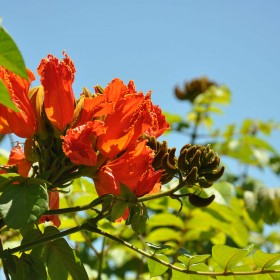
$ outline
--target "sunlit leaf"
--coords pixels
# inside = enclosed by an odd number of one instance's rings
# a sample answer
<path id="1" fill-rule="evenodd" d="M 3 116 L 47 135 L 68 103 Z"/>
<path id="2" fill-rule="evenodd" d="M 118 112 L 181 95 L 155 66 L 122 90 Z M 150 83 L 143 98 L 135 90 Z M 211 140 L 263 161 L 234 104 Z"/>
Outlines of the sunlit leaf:
<path id="1" fill-rule="evenodd" d="M 196 274 L 190 274 L 181 272 L 176 270 L 172 270 L 172 280 L 174 279 L 177 280 L 206 280 L 210 278 L 206 275 Z M 189 270 L 192 271 L 208 272 L 209 270 L 208 266 L 207 265 L 203 263 L 198 263 L 200 264 L 195 264 L 190 267 Z M 175 263 L 174 265 L 179 268 L 186 270 L 188 268 L 181 263 Z"/>
<path id="2" fill-rule="evenodd" d="M 0 80 L 0 103 L 16 112 L 20 111 L 19 110 L 15 104 L 13 102 L 11 98 L 10 94 L 8 90 L 1 79 Z"/>
<path id="3" fill-rule="evenodd" d="M 182 121 L 182 119 L 181 115 L 168 113 L 169 112 L 164 112 L 164 114 L 168 123 L 170 123 L 172 125 L 174 123 L 178 123 Z"/>
<path id="4" fill-rule="evenodd" d="M 203 262 L 208 258 L 210 257 L 210 254 L 198 255 L 193 255 L 195 256 L 184 254 L 180 256 L 179 255 L 178 260 L 180 260 L 188 269 L 191 265 Z"/>
<path id="5" fill-rule="evenodd" d="M 191 275 L 189 274 L 184 273 L 176 270 L 172 270 L 172 280 L 191 280 Z M 181 263 L 175 263 L 174 265 L 179 268 L 186 270 L 186 267 Z"/>
<path id="6" fill-rule="evenodd" d="M 5 150 L 0 148 L 0 164 L 6 165 L 5 164 L 7 163 L 9 154 L 8 151 Z"/>
<path id="7" fill-rule="evenodd" d="M 76 253 L 69 245 L 65 239 L 60 238 L 53 241 L 44 244 L 44 245 L 36 247 L 31 254 L 35 256 L 40 256 L 44 262 L 48 270 L 48 273 L 51 280 L 57 280 L 55 279 L 63 280 L 67 280 L 70 273 L 73 280 L 88 280 L 88 276 Z M 46 227 L 43 236 L 44 237 L 50 236 L 59 233 L 58 229 L 54 227 Z"/>
<path id="8" fill-rule="evenodd" d="M 152 277 L 159 276 L 163 274 L 168 268 L 168 267 L 151 259 L 148 259 L 148 266 L 151 278 Z M 160 254 L 159 255 L 158 253 L 157 258 L 166 262 L 169 263 L 169 259 L 166 255 Z"/>
<path id="9" fill-rule="evenodd" d="M 227 246 L 228 245 L 216 245 L 212 247 L 212 256 L 216 263 L 225 271 L 227 271 L 233 267 L 238 263 L 251 251 L 254 246 L 252 245 L 251 245 L 244 249 L 239 249 Z"/>
<path id="10" fill-rule="evenodd" d="M 164 242 L 172 240 L 176 240 L 179 241 L 181 240 L 179 232 L 175 230 L 167 228 L 160 228 L 152 231 L 146 238 L 149 242 Z"/>
<path id="11" fill-rule="evenodd" d="M 231 200 L 234 195 L 234 187 L 231 183 L 224 181 L 220 181 L 222 182 L 217 182 L 213 184 L 212 188 L 206 189 L 205 188 L 205 192 L 209 195 L 215 194 L 215 201 L 216 203 L 225 205 L 229 206 L 231 202 Z"/>
<path id="12" fill-rule="evenodd" d="M 19 179 L 20 181 L 23 177 L 16 173 L 5 173 L 0 175 L 0 192 L 3 192 L 4 190 L 15 182 L 17 182 L 17 184 Z"/>
<path id="13" fill-rule="evenodd" d="M 13 228 L 18 229 L 29 223 L 37 221 L 40 216 L 48 209 L 48 199 L 47 188 L 45 184 L 35 184 L 27 180 L 23 183 L 19 184 L 12 184 L 9 188 L 5 188 L 0 198 L 0 211 L 3 217 L 5 222 L 9 227 Z"/>
<path id="14" fill-rule="evenodd" d="M 25 66 L 24 61 L 20 52 L 14 41 L 4 28 L 0 25 L 0 65 L 3 66 L 12 72 L 22 77 L 23 78 L 28 79 L 28 75 Z"/>
<path id="15" fill-rule="evenodd" d="M 273 265 L 279 260 L 280 260 L 280 253 L 266 253 L 260 250 L 257 250 L 254 254 L 253 258 L 256 265 L 261 268 L 263 269 L 269 267 Z"/>
<path id="16" fill-rule="evenodd" d="M 175 227 L 181 230 L 185 228 L 186 225 L 185 224 L 179 216 L 177 216 L 177 217 L 172 214 L 168 213 L 161 213 L 159 214 L 154 215 L 148 220 L 147 224 L 148 228 L 163 226 L 166 226 Z"/>

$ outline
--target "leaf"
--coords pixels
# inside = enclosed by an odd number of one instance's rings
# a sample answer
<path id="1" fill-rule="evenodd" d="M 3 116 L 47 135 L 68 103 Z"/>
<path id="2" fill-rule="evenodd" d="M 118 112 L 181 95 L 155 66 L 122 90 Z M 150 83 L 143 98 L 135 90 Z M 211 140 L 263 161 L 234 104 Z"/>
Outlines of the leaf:
<path id="1" fill-rule="evenodd" d="M 43 263 L 40 259 L 34 257 L 28 254 L 22 253 L 20 258 L 14 255 L 9 255 L 5 252 L 6 253 L 4 257 L 3 256 L 3 261 L 12 279 L 13 280 L 23 280 L 30 279 L 43 280 L 47 280 L 47 273 Z"/>
<path id="2" fill-rule="evenodd" d="M 128 206 L 128 203 L 126 201 L 120 200 L 118 200 L 113 204 L 110 218 L 111 221 L 114 221 L 121 217 L 125 212 Z"/>
<path id="3" fill-rule="evenodd" d="M 180 217 L 170 213 L 161 213 L 152 216 L 147 223 L 147 226 L 150 228 L 162 226 L 169 227 L 175 227 L 179 229 L 177 230 L 183 230 L 186 226 L 185 224 Z"/>
<path id="4" fill-rule="evenodd" d="M 194 255 L 194 256 L 186 254 L 184 254 L 180 256 L 179 255 L 178 260 L 179 260 L 188 268 L 194 264 L 201 263 L 205 261 L 206 259 L 210 257 L 210 254 L 198 255 Z"/>
<path id="5" fill-rule="evenodd" d="M 172 229 L 166 228 L 161 228 L 153 230 L 149 235 L 148 235 L 146 239 L 150 241 L 148 242 L 164 242 L 168 241 L 173 240 L 180 242 L 181 242 L 181 234 L 177 231 Z"/>
<path id="6" fill-rule="evenodd" d="M 25 180 L 25 183 L 16 184 L 12 184 L 9 188 L 5 188 L 0 198 L 0 212 L 2 215 L 7 226 L 15 229 L 19 229 L 29 223 L 35 222 L 48 208 L 48 199 L 47 188 L 45 184 L 35 184 L 28 181 L 32 180 Z"/>
<path id="7" fill-rule="evenodd" d="M 51 280 L 57 280 L 55 279 L 64 280 L 68 280 L 68 274 L 70 274 L 73 280 L 88 280 L 88 277 L 84 267 L 81 263 L 75 252 L 69 245 L 65 239 L 60 238 L 53 241 L 46 243 L 42 246 L 38 246 L 37 248 L 33 249 L 31 254 L 38 257 L 42 258 L 48 270 L 48 273 Z M 50 236 L 59 233 L 58 229 L 52 226 L 50 226 L 45 228 L 45 233 L 44 231 L 43 237 Z"/>
<path id="8" fill-rule="evenodd" d="M 164 253 L 171 249 L 172 247 L 168 245 L 156 245 L 152 243 L 148 242 L 145 242 L 145 244 L 150 248 L 148 249 L 152 250 L 155 254 Z"/>
<path id="9" fill-rule="evenodd" d="M 190 280 L 192 275 L 191 274 L 187 274 L 176 270 L 172 270 L 172 280 Z M 174 265 L 179 268 L 184 269 L 186 269 L 186 267 L 181 263 L 175 263 Z"/>
<path id="10" fill-rule="evenodd" d="M 267 253 L 260 251 L 262 250 L 257 250 L 254 254 L 253 258 L 256 265 L 261 268 L 264 269 L 273 265 L 279 260 L 280 260 L 280 253 Z"/>
<path id="11" fill-rule="evenodd" d="M 23 58 L 17 46 L 11 37 L 4 28 L 0 26 L 0 65 L 5 67 L 6 68 L 10 71 L 20 76 L 25 79 L 28 79 L 28 75 L 26 69 Z"/>
<path id="12" fill-rule="evenodd" d="M 0 97 L 1 95 L 0 103 L 16 112 L 20 112 L 19 111 L 18 107 L 14 104 L 12 100 L 9 92 L 2 80 L 0 78 Z"/>
<path id="13" fill-rule="evenodd" d="M 181 272 L 176 270 L 172 270 L 172 280 L 206 280 L 210 278 L 206 275 L 190 274 L 189 274 Z M 189 270 L 192 271 L 197 271 L 208 272 L 209 270 L 208 266 L 207 265 L 203 263 L 198 263 L 200 264 L 195 264 L 192 266 L 191 266 Z M 174 264 L 176 267 L 186 270 L 188 269 L 181 263 L 176 263 Z"/>
<path id="14" fill-rule="evenodd" d="M 170 123 L 172 125 L 174 123 L 178 123 L 182 121 L 182 117 L 181 115 L 173 114 L 168 112 L 164 112 L 164 114 L 168 123 Z"/>
<path id="15" fill-rule="evenodd" d="M 1 174 L 0 177 L 0 192 L 2 192 L 4 191 L 6 187 L 11 187 L 9 186 L 13 184 L 13 182 L 17 182 L 21 180 L 24 177 L 19 176 L 19 174 L 15 173 L 10 173 L 6 174 Z"/>
<path id="16" fill-rule="evenodd" d="M 243 141 L 254 146 L 254 147 L 266 150 L 271 152 L 277 154 L 277 151 L 266 141 L 261 139 L 261 138 L 251 135 L 246 135 L 242 137 Z"/>
<path id="17" fill-rule="evenodd" d="M 150 274 L 150 277 L 153 277 L 162 275 L 168 268 L 168 267 L 151 259 L 148 259 L 148 266 Z M 170 262 L 168 257 L 165 255 L 160 254 L 156 256 L 158 257 L 157 258 L 164 261 L 168 263 Z"/>
<path id="18" fill-rule="evenodd" d="M 43 263 L 40 259 L 35 258 L 28 254 L 25 254 L 23 253 L 20 258 L 20 261 L 25 264 L 25 272 L 23 280 L 24 279 L 28 279 L 45 280 L 47 279 L 47 273 Z"/>
<path id="19" fill-rule="evenodd" d="M 228 245 L 216 245 L 212 247 L 212 256 L 215 261 L 224 271 L 228 271 L 238 263 L 253 249 L 254 245 L 250 245 L 247 247 L 243 249 L 239 249 L 227 246 Z"/>
<path id="20" fill-rule="evenodd" d="M 145 225 L 148 218 L 147 209 L 144 203 L 138 203 L 136 206 L 130 207 L 130 209 L 132 217 L 130 218 L 131 220 L 131 226 L 134 231 L 139 234 L 141 234 L 143 233 L 145 229 Z M 133 212 L 132 210 L 133 208 Z"/>
<path id="21" fill-rule="evenodd" d="M 234 187 L 231 183 L 223 181 L 224 182 L 218 182 L 213 185 L 213 188 L 217 190 L 222 196 L 225 202 L 225 204 L 229 206 L 231 202 L 231 200 L 234 195 Z M 219 203 L 217 200 L 217 196 L 214 202 Z"/>
<path id="22" fill-rule="evenodd" d="M 137 198 L 135 194 L 125 185 L 124 184 L 120 184 L 120 189 L 121 193 L 120 193 L 119 197 L 124 199 L 125 200 L 129 202 L 137 202 Z"/>

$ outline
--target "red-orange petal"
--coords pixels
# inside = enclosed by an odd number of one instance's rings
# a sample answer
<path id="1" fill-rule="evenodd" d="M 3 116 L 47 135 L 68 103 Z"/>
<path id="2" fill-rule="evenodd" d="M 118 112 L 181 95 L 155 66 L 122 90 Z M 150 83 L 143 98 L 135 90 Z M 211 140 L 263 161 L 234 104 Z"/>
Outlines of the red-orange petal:
<path id="1" fill-rule="evenodd" d="M 66 135 L 61 137 L 63 141 L 62 147 L 65 154 L 74 164 L 79 165 L 96 166 L 97 157 L 96 152 L 94 148 L 96 139 L 96 137 L 104 133 L 104 126 L 102 122 L 95 120 L 97 121 L 92 121 L 85 124 L 86 125 L 79 126 L 73 129 L 68 129 Z"/>
<path id="2" fill-rule="evenodd" d="M 17 144 L 19 145 L 16 146 L 11 150 L 8 162 L 8 165 L 15 166 L 17 166 L 19 174 L 24 177 L 28 177 L 28 174 L 30 170 L 32 164 L 25 158 L 25 155 L 22 149 L 21 145 Z"/>
<path id="3" fill-rule="evenodd" d="M 73 91 L 72 86 L 74 79 L 75 68 L 73 63 L 66 53 L 64 53 L 65 57 L 63 60 L 59 61 L 57 58 L 50 54 L 44 59 L 43 59 L 38 67 L 38 73 L 41 77 L 41 82 L 44 88 L 45 93 L 44 104 L 45 111 L 48 118 L 54 127 L 61 131 L 71 122 L 74 112 L 74 95 Z"/>
<path id="4" fill-rule="evenodd" d="M 27 69 L 29 77 L 29 80 L 26 80 L 15 74 L 7 70 L 3 67 L 0 67 L 0 77 L 3 81 L 7 88 L 10 94 L 13 101 L 17 106 L 20 110 L 20 112 L 15 112 L 10 109 L 6 110 L 5 118 L 10 127 L 11 131 L 18 135 L 20 137 L 27 138 L 32 136 L 37 130 L 37 125 L 34 111 L 33 110 L 29 99 L 28 98 L 28 92 L 30 84 L 35 78 L 34 74 L 29 70 Z"/>

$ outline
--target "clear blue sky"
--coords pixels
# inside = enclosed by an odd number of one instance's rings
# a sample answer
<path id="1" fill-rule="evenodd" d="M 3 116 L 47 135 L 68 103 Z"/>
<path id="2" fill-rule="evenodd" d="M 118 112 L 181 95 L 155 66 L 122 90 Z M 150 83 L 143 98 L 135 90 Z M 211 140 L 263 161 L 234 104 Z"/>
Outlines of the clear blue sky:
<path id="1" fill-rule="evenodd" d="M 217 125 L 222 126 L 234 122 L 240 123 L 244 118 L 259 118 L 265 120 L 273 119 L 279 121 L 280 42 L 280 1 L 276 0 L 265 1 L 255 0 L 248 1 L 240 0 L 233 1 L 211 0 L 198 1 L 184 0 L 173 1 L 155 0 L 130 1 L 60 0 L 40 1 L 36 0 L 14 1 L 2 1 L 0 12 L 4 26 L 16 41 L 24 57 L 27 66 L 35 72 L 41 59 L 49 53 L 62 57 L 61 51 L 65 49 L 74 62 L 77 70 L 74 87 L 77 97 L 84 85 L 90 89 L 97 83 L 104 86 L 114 77 L 118 77 L 127 82 L 131 79 L 135 81 L 137 89 L 145 91 L 152 90 L 154 103 L 158 104 L 166 111 L 184 115 L 187 111 L 187 105 L 176 100 L 173 95 L 174 85 L 183 85 L 184 81 L 204 75 L 217 82 L 226 84 L 232 91 L 232 105 L 225 109 L 225 114 L 217 120 Z M 279 179 L 272 178 L 271 185 L 279 184 Z M 273 139 L 274 144 L 279 143 L 279 133 Z M 172 138 L 173 143 L 177 142 L 181 144 L 182 139 Z"/>

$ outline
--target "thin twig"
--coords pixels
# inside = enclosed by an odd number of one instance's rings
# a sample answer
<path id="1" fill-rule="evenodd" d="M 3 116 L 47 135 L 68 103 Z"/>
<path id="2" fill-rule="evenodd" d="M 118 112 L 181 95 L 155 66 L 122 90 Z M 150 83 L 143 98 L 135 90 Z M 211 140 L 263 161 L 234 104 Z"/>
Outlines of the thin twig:
<path id="1" fill-rule="evenodd" d="M 176 266 L 157 258 L 155 254 L 150 254 L 121 239 L 106 232 L 97 228 L 92 227 L 87 227 L 87 230 L 97 233 L 117 242 L 137 252 L 142 255 L 168 267 L 169 268 L 187 274 L 192 274 L 204 276 L 219 276 L 240 275 L 254 275 L 263 274 L 276 273 L 280 273 L 280 270 L 265 270 L 261 269 L 250 271 L 235 271 L 237 272 L 229 271 L 214 272 L 210 271 L 207 272 L 203 271 L 197 271 L 186 269 L 180 268 Z"/>

